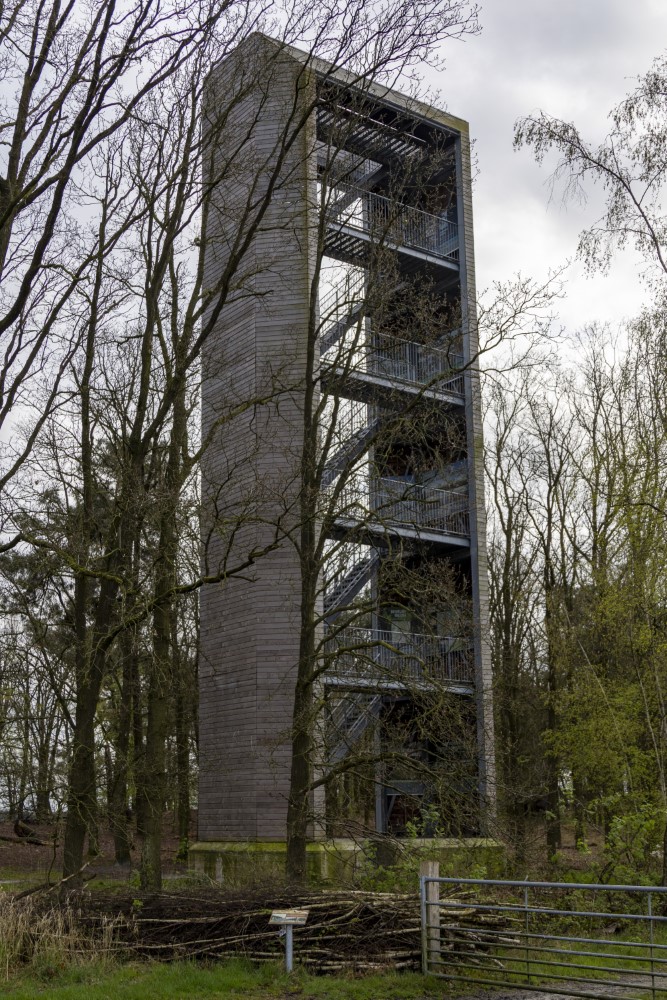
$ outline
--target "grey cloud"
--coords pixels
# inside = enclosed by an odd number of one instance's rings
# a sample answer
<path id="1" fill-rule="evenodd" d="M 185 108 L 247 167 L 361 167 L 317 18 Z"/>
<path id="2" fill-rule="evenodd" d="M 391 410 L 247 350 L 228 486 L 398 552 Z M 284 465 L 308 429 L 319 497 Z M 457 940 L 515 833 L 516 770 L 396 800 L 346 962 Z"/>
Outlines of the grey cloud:
<path id="1" fill-rule="evenodd" d="M 549 203 L 549 163 L 539 169 L 528 151 L 514 152 L 512 146 L 514 120 L 539 109 L 576 122 L 584 134 L 596 142 L 606 135 L 608 111 L 632 88 L 635 77 L 649 68 L 667 34 L 667 3 L 643 0 L 628 5 L 627 0 L 486 0 L 481 16 L 482 36 L 443 46 L 446 68 L 444 74 L 428 82 L 440 89 L 448 110 L 470 121 L 480 169 L 475 192 L 476 238 L 480 287 L 528 266 L 537 277 L 575 253 L 579 231 L 599 217 L 603 202 L 594 190 L 588 204 L 563 207 L 558 195 Z M 579 270 L 571 280 L 568 310 L 585 321 L 594 318 L 589 309 L 604 309 L 608 300 L 611 319 L 618 315 L 618 301 L 626 302 L 631 313 L 642 300 L 635 264 L 618 263 L 608 297 L 598 291 L 605 279 L 595 280 L 596 294 L 591 295 L 591 284 Z"/>

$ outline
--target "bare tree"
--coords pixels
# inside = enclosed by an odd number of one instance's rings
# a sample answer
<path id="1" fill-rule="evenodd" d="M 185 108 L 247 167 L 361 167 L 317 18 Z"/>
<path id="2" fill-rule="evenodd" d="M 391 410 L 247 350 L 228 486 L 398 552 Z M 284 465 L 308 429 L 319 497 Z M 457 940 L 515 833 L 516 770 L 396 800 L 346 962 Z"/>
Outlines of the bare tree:
<path id="1" fill-rule="evenodd" d="M 566 196 L 585 197 L 587 181 L 603 183 L 606 193 L 606 211 L 602 218 L 579 236 L 579 254 L 590 268 L 607 267 L 614 249 L 633 244 L 647 264 L 647 276 L 663 284 L 667 266 L 665 251 L 665 221 L 662 204 L 667 167 L 665 155 L 665 133 L 667 90 L 667 62 L 663 56 L 656 59 L 650 71 L 639 78 L 636 89 L 610 112 L 610 130 L 604 141 L 597 145 L 587 142 L 574 124 L 543 113 L 521 119 L 515 129 L 515 146 L 531 146 L 539 163 L 553 150 L 560 156 L 553 178 L 554 184 L 564 179 Z"/>
<path id="2" fill-rule="evenodd" d="M 0 425 L 30 414 L 30 429 L 19 448 L 6 449 L 0 481 L 3 491 L 28 453 L 47 416 L 69 391 L 60 387 L 69 362 L 81 342 L 82 326 L 72 321 L 82 294 L 93 280 L 97 259 L 115 246 L 132 216 L 130 209 L 117 226 L 105 226 L 104 232 L 87 222 L 96 201 L 94 158 L 137 113 L 153 90 L 181 69 L 214 32 L 228 4 L 201 5 L 187 0 L 159 7 L 148 1 L 133 5 L 102 2 L 90 7 L 56 1 L 42 4 L 5 4 L 0 15 L 0 57 L 5 85 L 3 100 L 3 164 L 0 188 L 0 334 L 3 360 L 0 372 Z M 256 16 L 247 8 L 247 21 Z"/>

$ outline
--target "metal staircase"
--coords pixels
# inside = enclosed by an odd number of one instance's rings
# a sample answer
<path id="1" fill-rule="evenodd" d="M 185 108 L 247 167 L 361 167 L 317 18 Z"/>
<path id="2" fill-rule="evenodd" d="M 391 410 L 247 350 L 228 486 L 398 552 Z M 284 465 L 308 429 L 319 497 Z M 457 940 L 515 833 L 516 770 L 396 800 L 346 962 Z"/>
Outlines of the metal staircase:
<path id="1" fill-rule="evenodd" d="M 380 424 L 380 415 L 370 415 L 371 411 L 366 403 L 351 400 L 343 413 L 338 415 L 330 444 L 329 454 L 326 458 L 322 479 L 322 487 L 329 487 L 338 474 L 351 466 L 356 459 L 363 454 Z"/>
<path id="2" fill-rule="evenodd" d="M 329 586 L 325 582 L 324 605 L 324 614 L 332 622 L 350 603 L 359 593 L 372 576 L 379 563 L 379 554 L 378 550 L 360 546 L 354 546 L 351 564 L 346 572 L 334 577 Z"/>
<path id="3" fill-rule="evenodd" d="M 326 768 L 331 769 L 351 753 L 379 716 L 388 692 L 441 682 L 461 691 L 473 690 L 469 648 L 455 639 L 412 635 L 401 638 L 391 633 L 354 627 L 355 617 L 345 618 L 345 613 L 376 574 L 382 550 L 367 544 L 344 544 L 324 581 L 323 610 L 328 637 L 324 645 L 332 660 L 328 676 L 337 691 L 324 728 Z M 386 416 L 376 395 L 352 394 L 332 410 L 337 414 L 328 436 L 328 452 L 323 461 L 322 488 L 331 490 L 337 477 L 358 463 L 340 495 L 341 516 L 354 521 L 366 506 L 368 520 L 400 535 L 403 528 L 412 535 L 425 531 L 467 544 L 469 533 L 467 493 L 398 480 L 371 478 L 362 458 Z M 323 369 L 339 366 L 343 358 L 352 373 L 400 391 L 442 391 L 462 406 L 464 398 L 463 358 L 436 344 L 422 344 L 374 331 L 371 324 L 358 329 L 358 336 L 349 335 L 364 314 L 367 287 L 365 270 L 355 267 L 319 301 L 321 325 L 320 350 Z M 340 185 L 340 198 L 330 206 L 329 217 L 353 229 L 385 228 L 391 239 L 456 261 L 458 246 L 457 230 L 445 220 L 401 205 L 396 217 L 389 217 L 384 198 L 364 192 L 360 206 L 360 190 Z M 458 484 L 458 468 L 453 465 L 452 480 Z"/>
<path id="4" fill-rule="evenodd" d="M 322 354 L 334 347 L 345 333 L 356 323 L 365 303 L 359 302 L 350 306 L 349 312 L 327 329 L 320 342 L 320 350 Z"/>
<path id="5" fill-rule="evenodd" d="M 330 741 L 331 747 L 327 756 L 329 768 L 344 759 L 378 715 L 382 704 L 382 695 L 363 692 L 346 692 L 345 697 L 339 701 L 331 713 L 330 722 Z"/>
<path id="6" fill-rule="evenodd" d="M 356 270 L 348 273 L 345 283 L 334 287 L 322 298 L 319 304 L 320 320 L 323 332 L 320 337 L 320 353 L 323 354 L 334 346 L 352 325 L 357 321 L 364 306 L 365 274 L 364 270 Z"/>
<path id="7" fill-rule="evenodd" d="M 321 331 L 320 352 L 323 366 L 344 369 L 350 362 L 350 351 L 353 356 L 350 375 L 362 373 L 381 379 L 388 379 L 392 384 L 427 388 L 460 397 L 462 404 L 464 393 L 464 358 L 447 347 L 421 343 L 382 333 L 363 331 L 353 337 L 354 343 L 343 344 L 333 357 L 325 357 L 355 324 L 367 305 L 365 276 L 363 270 L 358 269 L 348 273 L 345 282 L 329 290 L 320 303 Z M 394 291 L 401 290 L 398 284 Z"/>

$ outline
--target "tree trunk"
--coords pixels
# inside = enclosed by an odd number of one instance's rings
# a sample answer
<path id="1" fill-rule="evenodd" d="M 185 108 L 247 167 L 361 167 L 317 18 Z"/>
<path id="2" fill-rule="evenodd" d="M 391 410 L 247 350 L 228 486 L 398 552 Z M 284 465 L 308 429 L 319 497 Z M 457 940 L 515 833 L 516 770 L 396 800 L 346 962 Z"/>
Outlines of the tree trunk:
<path id="1" fill-rule="evenodd" d="M 317 557 L 317 527 L 319 511 L 318 503 L 321 484 L 317 476 L 317 464 L 319 425 L 315 402 L 316 376 L 316 348 L 317 342 L 314 304 L 317 300 L 319 274 L 317 270 L 311 284 L 311 308 L 305 360 L 305 389 L 303 399 L 303 432 L 300 465 L 299 527 L 300 603 L 300 637 L 291 734 L 291 769 L 287 816 L 286 874 L 289 882 L 304 883 L 307 877 L 307 843 L 314 743 L 313 693 L 316 641 L 314 620 L 320 561 Z"/>
<path id="2" fill-rule="evenodd" d="M 119 703 L 115 755 L 111 771 L 111 783 L 109 793 L 109 823 L 114 842 L 115 863 L 119 865 L 129 865 L 131 861 L 131 841 L 128 828 L 127 813 L 127 790 L 130 740 L 132 716 L 132 699 L 131 695 L 134 673 L 138 668 L 135 635 L 133 630 L 126 630 L 121 637 L 121 646 L 123 657 L 123 670 Z"/>
<path id="3" fill-rule="evenodd" d="M 99 693 L 99 685 L 93 680 L 86 684 L 82 683 L 77 693 L 74 733 L 72 739 L 72 754 L 68 784 L 69 788 L 64 838 L 63 877 L 67 879 L 69 889 L 78 880 L 77 875 L 83 867 L 84 845 L 87 832 L 90 826 L 95 804 L 94 723 Z"/>
<path id="4" fill-rule="evenodd" d="M 575 820 L 575 844 L 580 851 L 586 847 L 586 804 L 584 787 L 579 779 L 576 770 L 573 775 L 574 814 Z"/>
<path id="5" fill-rule="evenodd" d="M 94 858 L 100 855 L 99 828 L 99 818 L 97 804 L 97 786 L 95 785 L 93 792 L 93 801 L 94 807 L 91 811 L 89 819 L 87 832 L 88 844 L 88 858 Z"/>
<path id="6" fill-rule="evenodd" d="M 174 521 L 175 513 L 168 509 L 162 514 L 159 547 L 160 559 L 156 569 L 155 604 L 153 615 L 153 655 L 150 665 L 147 697 L 148 709 L 143 765 L 140 771 L 142 809 L 140 834 L 142 839 L 140 878 L 142 889 L 160 890 L 162 883 L 161 859 L 162 825 L 166 793 L 166 741 L 169 729 L 169 692 L 172 682 L 171 657 L 171 618 L 173 611 L 173 575 L 175 567 L 175 550 L 176 538 Z"/>
<path id="7" fill-rule="evenodd" d="M 189 714 L 187 708 L 186 679 L 183 675 L 185 664 L 176 649 L 175 636 L 172 634 L 172 647 L 174 651 L 175 679 L 174 717 L 175 725 L 177 793 L 177 834 L 179 843 L 177 860 L 186 862 L 189 848 L 190 790 L 189 730 Z"/>
<path id="8" fill-rule="evenodd" d="M 90 589 L 88 576 L 85 569 L 74 574 L 74 612 L 76 699 L 75 722 L 72 738 L 64 844 L 63 874 L 71 888 L 82 868 L 85 836 L 94 823 L 95 805 L 95 719 L 104 671 L 106 649 L 102 642 L 111 621 L 117 585 L 109 576 L 101 580 L 95 623 L 90 636 L 88 624 Z M 81 404 L 80 453 L 82 488 L 77 558 L 79 565 L 87 567 L 94 528 L 94 495 L 92 424 L 90 410 L 90 384 L 95 354 L 98 312 L 103 276 L 103 254 L 99 251 L 85 344 L 85 360 L 79 389 Z M 110 570 L 116 562 L 116 521 L 114 517 L 110 533 L 106 570 Z M 100 249 L 104 244 L 106 229 L 106 207 L 103 207 L 99 243 Z"/>
<path id="9" fill-rule="evenodd" d="M 550 733 L 556 734 L 558 722 L 556 707 L 556 698 L 558 690 L 558 674 L 553 639 L 554 620 L 553 615 L 553 605 L 556 587 L 554 573 L 550 558 L 550 543 L 545 548 L 545 629 L 547 636 L 547 728 Z M 550 862 L 561 848 L 560 795 L 560 762 L 553 751 L 547 755 L 546 763 L 547 779 L 547 796 L 546 835 L 547 855 Z M 549 529 L 549 539 L 552 531 Z"/>
<path id="10" fill-rule="evenodd" d="M 549 860 L 553 859 L 561 847 L 560 794 L 559 786 L 560 770 L 558 760 L 553 756 L 548 756 L 547 761 L 548 787 L 547 792 L 546 841 Z M 548 727 L 551 732 L 555 732 L 555 728 L 557 723 L 555 711 L 550 707 L 548 713 Z"/>
<path id="11" fill-rule="evenodd" d="M 132 805 L 137 833 L 144 827 L 143 818 L 145 807 L 143 800 L 143 786 L 140 779 L 143 772 L 144 760 L 144 727 L 142 709 L 143 704 L 142 689 L 142 681 L 137 660 L 135 671 L 131 679 L 131 708 L 132 730 L 132 767 L 135 777 L 135 793 Z"/>
<path id="12" fill-rule="evenodd" d="M 37 777 L 35 793 L 36 821 L 41 824 L 48 823 L 51 818 L 51 811 L 50 794 L 51 778 L 49 746 L 41 742 L 37 754 Z"/>
<path id="13" fill-rule="evenodd" d="M 317 589 L 318 563 L 315 557 L 315 492 L 306 485 L 302 519 L 300 556 L 301 570 L 301 620 L 299 652 L 293 711 L 291 745 L 291 770 L 287 817 L 287 840 L 286 873 L 289 880 L 298 884 L 305 882 L 307 876 L 306 849 L 310 811 L 309 805 L 312 782 L 312 766 L 314 746 L 313 689 L 316 639 L 314 621 L 314 612 Z"/>
<path id="14" fill-rule="evenodd" d="M 83 573 L 75 578 L 75 615 L 77 619 L 76 676 L 76 703 L 74 731 L 72 737 L 64 843 L 63 873 L 70 889 L 83 865 L 85 835 L 96 825 L 95 722 L 106 659 L 103 640 L 108 634 L 117 587 L 110 575 L 101 582 L 97 619 L 93 632 L 93 655 L 87 657 L 87 636 L 86 613 L 87 580 Z"/>
<path id="15" fill-rule="evenodd" d="M 309 795 L 311 786 L 312 726 L 312 685 L 307 681 L 296 684 L 293 720 L 291 773 L 287 818 L 287 841 L 286 872 L 288 880 L 297 884 L 305 883 L 307 876 L 307 858 L 306 851 L 309 815 Z"/>
<path id="16" fill-rule="evenodd" d="M 143 780 L 142 855 L 140 876 L 142 888 L 159 890 L 162 884 L 161 861 L 162 825 L 166 791 L 166 742 L 169 730 L 170 712 L 170 695 L 174 680 L 172 636 L 176 637 L 174 591 L 176 583 L 178 544 L 177 514 L 183 471 L 182 457 L 187 441 L 187 420 L 184 384 L 175 399 L 162 505 L 155 582 L 153 620 L 153 656 L 150 664 L 148 694 L 148 714 L 144 755 Z"/>
<path id="17" fill-rule="evenodd" d="M 158 661 L 153 666 L 148 693 L 148 714 L 144 754 L 142 827 L 139 831 L 142 839 L 140 882 L 142 889 L 159 891 L 162 886 L 161 849 L 162 845 L 162 825 L 165 797 L 166 776 L 165 767 L 166 756 L 165 749 L 169 715 L 166 685 L 160 674 Z M 160 640 L 155 636 L 155 661 L 160 653 Z"/>

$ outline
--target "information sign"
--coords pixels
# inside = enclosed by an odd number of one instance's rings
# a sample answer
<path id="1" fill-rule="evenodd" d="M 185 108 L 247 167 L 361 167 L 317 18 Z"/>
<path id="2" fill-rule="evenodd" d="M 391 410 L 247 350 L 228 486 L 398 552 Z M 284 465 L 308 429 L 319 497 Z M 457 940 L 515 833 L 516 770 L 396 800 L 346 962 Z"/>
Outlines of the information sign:
<path id="1" fill-rule="evenodd" d="M 305 925 L 310 911 L 302 909 L 291 909 L 289 910 L 272 911 L 270 918 L 270 925 L 282 925 L 301 926 Z"/>

